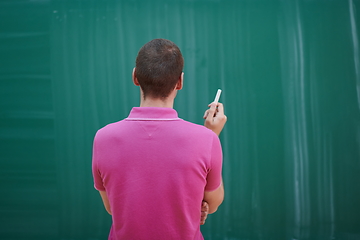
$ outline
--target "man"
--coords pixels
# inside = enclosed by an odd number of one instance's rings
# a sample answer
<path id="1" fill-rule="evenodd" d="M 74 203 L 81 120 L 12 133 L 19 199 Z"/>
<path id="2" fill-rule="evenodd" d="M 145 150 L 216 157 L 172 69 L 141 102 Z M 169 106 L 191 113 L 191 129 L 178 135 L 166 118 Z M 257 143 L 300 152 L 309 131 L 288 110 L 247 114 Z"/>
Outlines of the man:
<path id="1" fill-rule="evenodd" d="M 182 89 L 183 83 L 183 58 L 179 49 L 173 42 L 163 39 L 154 39 L 143 46 L 139 51 L 132 77 L 135 85 L 140 87 L 141 100 L 140 107 L 134 107 L 126 119 L 106 126 L 98 131 L 94 139 L 92 168 L 95 188 L 99 190 L 106 209 L 112 216 L 112 225 L 108 239 L 161 239 L 172 240 L 203 239 L 200 229 L 200 223 L 204 223 L 207 213 L 214 213 L 222 202 L 224 197 L 224 190 L 222 180 L 222 151 L 218 136 L 222 130 L 227 120 L 221 103 L 212 103 L 204 114 L 205 122 L 205 127 L 188 122 L 178 118 L 177 112 L 172 107 L 178 90 Z"/>

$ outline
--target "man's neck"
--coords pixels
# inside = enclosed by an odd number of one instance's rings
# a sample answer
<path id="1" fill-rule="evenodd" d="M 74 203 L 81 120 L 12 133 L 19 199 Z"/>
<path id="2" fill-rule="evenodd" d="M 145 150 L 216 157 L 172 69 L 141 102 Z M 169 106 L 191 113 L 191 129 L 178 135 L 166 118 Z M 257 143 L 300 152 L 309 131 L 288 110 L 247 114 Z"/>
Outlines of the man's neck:
<path id="1" fill-rule="evenodd" d="M 140 103 L 140 107 L 156 107 L 169 108 L 173 108 L 174 100 L 175 99 L 170 99 L 168 98 L 163 100 L 163 99 L 152 98 L 148 98 L 144 99 L 142 98 Z"/>

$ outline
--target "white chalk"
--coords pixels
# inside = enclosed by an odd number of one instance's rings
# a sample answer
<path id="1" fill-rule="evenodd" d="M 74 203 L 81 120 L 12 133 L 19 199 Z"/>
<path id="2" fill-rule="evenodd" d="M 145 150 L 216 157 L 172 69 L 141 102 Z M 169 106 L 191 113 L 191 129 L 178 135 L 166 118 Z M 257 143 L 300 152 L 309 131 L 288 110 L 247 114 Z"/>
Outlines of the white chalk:
<path id="1" fill-rule="evenodd" d="M 220 89 L 218 89 L 216 95 L 215 100 L 214 98 L 214 103 L 218 103 L 222 90 Z"/>

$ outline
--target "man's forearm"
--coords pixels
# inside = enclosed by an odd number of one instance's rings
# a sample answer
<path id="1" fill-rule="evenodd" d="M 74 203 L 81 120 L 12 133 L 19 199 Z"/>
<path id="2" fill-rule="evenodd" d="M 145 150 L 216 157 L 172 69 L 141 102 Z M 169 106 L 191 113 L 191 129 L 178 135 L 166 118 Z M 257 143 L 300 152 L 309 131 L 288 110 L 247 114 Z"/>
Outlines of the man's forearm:
<path id="1" fill-rule="evenodd" d="M 218 207 L 220 206 L 223 201 L 224 197 L 224 189 L 223 182 L 221 182 L 221 184 L 219 188 L 213 191 L 209 192 L 204 192 L 204 198 L 203 200 L 207 202 L 209 205 L 209 214 L 211 214 L 217 211 Z"/>
<path id="2" fill-rule="evenodd" d="M 107 195 L 105 191 L 99 191 L 100 194 L 106 210 L 110 215 L 112 215 L 109 201 Z"/>

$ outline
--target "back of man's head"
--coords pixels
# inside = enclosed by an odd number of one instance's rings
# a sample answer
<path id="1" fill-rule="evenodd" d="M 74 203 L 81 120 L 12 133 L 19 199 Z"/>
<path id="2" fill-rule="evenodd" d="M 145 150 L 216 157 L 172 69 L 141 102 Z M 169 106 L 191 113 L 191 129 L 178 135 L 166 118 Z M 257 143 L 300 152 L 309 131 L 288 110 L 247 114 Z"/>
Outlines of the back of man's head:
<path id="1" fill-rule="evenodd" d="M 139 51 L 136 60 L 136 76 L 144 95 L 144 98 L 148 97 L 155 98 L 167 98 L 176 85 L 181 76 L 183 68 L 184 62 L 180 49 L 171 41 L 164 39 L 154 39 L 143 46 Z"/>

